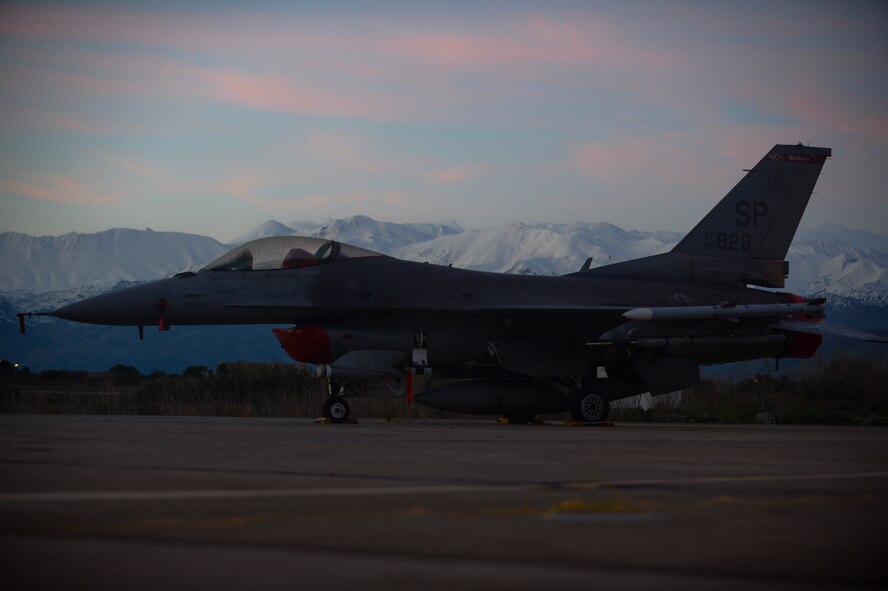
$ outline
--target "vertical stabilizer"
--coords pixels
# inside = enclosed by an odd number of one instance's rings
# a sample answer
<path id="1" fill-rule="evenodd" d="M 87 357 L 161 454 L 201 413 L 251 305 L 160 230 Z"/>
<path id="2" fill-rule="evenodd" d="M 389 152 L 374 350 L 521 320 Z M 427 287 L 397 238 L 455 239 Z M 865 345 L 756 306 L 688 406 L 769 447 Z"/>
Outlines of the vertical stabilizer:
<path id="1" fill-rule="evenodd" d="M 776 145 L 670 252 L 582 271 L 576 274 L 584 276 L 717 283 L 755 284 L 760 286 L 782 288 L 789 268 L 784 260 L 825 161 L 831 154 L 831 149 L 796 145 Z"/>
<path id="2" fill-rule="evenodd" d="M 697 256 L 737 258 L 782 261 L 786 255 L 825 161 L 831 154 L 831 149 L 796 145 L 776 145 L 717 205 L 672 251 Z"/>

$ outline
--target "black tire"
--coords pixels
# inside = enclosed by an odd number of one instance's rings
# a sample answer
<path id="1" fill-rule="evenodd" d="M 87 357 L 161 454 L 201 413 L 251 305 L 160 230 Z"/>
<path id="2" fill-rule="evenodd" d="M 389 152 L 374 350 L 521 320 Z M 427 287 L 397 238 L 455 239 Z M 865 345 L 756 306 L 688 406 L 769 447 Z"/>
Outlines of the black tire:
<path id="1" fill-rule="evenodd" d="M 344 423 L 348 420 L 350 409 L 346 399 L 340 396 L 333 396 L 328 398 L 324 405 L 324 416 L 329 419 L 334 423 Z"/>
<path id="2" fill-rule="evenodd" d="M 609 401 L 594 391 L 586 390 L 579 390 L 572 395 L 570 407 L 570 414 L 572 418 L 577 421 L 594 423 L 606 421 L 609 412 Z"/>

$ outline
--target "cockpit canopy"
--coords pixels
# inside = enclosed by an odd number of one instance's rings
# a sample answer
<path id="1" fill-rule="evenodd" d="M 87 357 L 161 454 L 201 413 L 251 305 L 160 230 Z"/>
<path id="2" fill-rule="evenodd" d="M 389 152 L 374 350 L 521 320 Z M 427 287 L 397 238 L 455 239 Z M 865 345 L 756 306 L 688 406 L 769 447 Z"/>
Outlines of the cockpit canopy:
<path id="1" fill-rule="evenodd" d="M 202 270 L 207 271 L 240 271 L 286 269 L 317 266 L 345 259 L 385 256 L 376 252 L 346 244 L 320 238 L 292 236 L 273 236 L 250 241 L 235 248 L 206 265 Z"/>

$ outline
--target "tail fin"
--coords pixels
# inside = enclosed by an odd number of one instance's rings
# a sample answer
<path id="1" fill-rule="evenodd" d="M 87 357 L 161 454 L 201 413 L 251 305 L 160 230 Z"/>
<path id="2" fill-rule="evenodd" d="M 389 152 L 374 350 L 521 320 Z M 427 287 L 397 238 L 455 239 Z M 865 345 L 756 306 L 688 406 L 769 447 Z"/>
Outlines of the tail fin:
<path id="1" fill-rule="evenodd" d="M 668 253 L 582 271 L 577 275 L 718 283 L 729 282 L 782 288 L 789 266 L 784 260 L 826 158 L 831 156 L 831 149 L 796 145 L 776 145 L 703 219 L 695 228 Z"/>
<path id="2" fill-rule="evenodd" d="M 782 261 L 785 257 L 825 161 L 831 154 L 831 149 L 804 146 L 776 145 L 709 213 L 672 251 L 695 256 L 710 256 Z"/>

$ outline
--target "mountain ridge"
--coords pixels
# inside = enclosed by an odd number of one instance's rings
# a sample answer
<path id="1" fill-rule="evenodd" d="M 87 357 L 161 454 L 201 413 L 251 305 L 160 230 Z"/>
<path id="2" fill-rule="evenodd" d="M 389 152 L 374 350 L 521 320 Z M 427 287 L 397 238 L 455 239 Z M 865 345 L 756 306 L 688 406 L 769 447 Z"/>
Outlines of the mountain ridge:
<path id="1" fill-rule="evenodd" d="M 214 258 L 226 250 L 225 245 L 209 237 L 179 232 L 156 232 L 150 229 L 114 228 L 100 232 L 88 234 L 72 232 L 55 237 L 49 236 L 36 237 L 8 231 L 0 234 L 0 291 L 19 290 L 51 291 L 76 288 L 86 285 L 110 286 L 120 281 L 141 281 L 166 276 L 186 268 L 200 265 Z"/>
<path id="2" fill-rule="evenodd" d="M 627 230 L 606 222 L 585 223 L 519 222 L 482 230 L 466 230 L 444 224 L 384 222 L 360 215 L 331 221 L 305 234 L 345 242 L 405 259 L 485 271 L 557 275 L 576 272 L 590 256 L 594 267 L 669 251 L 683 237 L 680 233 Z M 37 237 L 11 232 L 0 233 L 0 292 L 26 292 L 43 293 L 84 288 L 107 289 L 122 281 L 144 281 L 165 277 L 185 269 L 196 269 L 231 248 L 210 237 L 176 232 L 114 228 L 93 234 L 69 233 L 56 237 Z M 888 254 L 872 249 L 861 249 L 830 235 L 794 241 L 787 256 L 791 268 L 786 288 L 808 295 L 839 295 L 888 306 Z M 244 241 L 275 234 L 296 234 L 295 228 L 270 219 L 240 236 Z M 866 232 L 865 241 L 871 242 L 879 236 Z"/>

